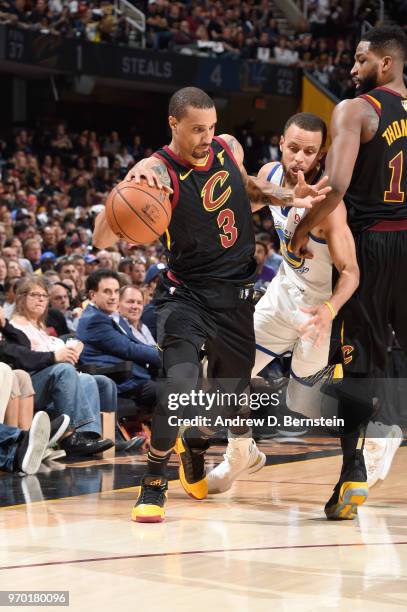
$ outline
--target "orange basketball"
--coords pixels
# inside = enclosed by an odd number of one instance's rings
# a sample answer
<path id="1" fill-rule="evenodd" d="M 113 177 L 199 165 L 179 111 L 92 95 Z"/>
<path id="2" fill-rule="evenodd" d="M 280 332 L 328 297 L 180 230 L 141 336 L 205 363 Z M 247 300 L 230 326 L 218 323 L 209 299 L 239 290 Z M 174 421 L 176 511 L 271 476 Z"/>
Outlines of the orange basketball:
<path id="1" fill-rule="evenodd" d="M 142 245 L 156 241 L 165 231 L 170 223 L 172 210 L 170 201 L 167 194 L 162 190 L 148 185 L 146 180 L 142 179 L 139 184 L 132 181 L 123 181 L 117 184 L 110 193 L 106 201 L 105 210 L 107 222 L 114 233 L 121 238 L 131 243 Z"/>

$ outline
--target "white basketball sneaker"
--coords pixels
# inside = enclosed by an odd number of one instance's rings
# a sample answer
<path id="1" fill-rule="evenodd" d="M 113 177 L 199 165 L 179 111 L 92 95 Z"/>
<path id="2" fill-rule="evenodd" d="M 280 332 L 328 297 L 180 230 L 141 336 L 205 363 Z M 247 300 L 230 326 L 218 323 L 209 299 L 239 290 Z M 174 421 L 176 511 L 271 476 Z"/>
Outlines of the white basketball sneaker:
<path id="1" fill-rule="evenodd" d="M 258 471 L 265 465 L 266 459 L 265 453 L 260 452 L 252 438 L 229 438 L 226 452 L 223 461 L 207 474 L 208 486 L 208 493 L 221 493 L 227 491 L 232 485 L 239 475 L 243 473 L 252 474 Z"/>
<path id="2" fill-rule="evenodd" d="M 366 432 L 366 438 L 364 448 L 364 456 L 367 472 L 367 477 L 369 488 L 373 487 L 379 479 L 384 480 L 388 474 L 395 455 L 403 439 L 403 434 L 401 428 L 396 425 L 388 426 L 378 422 L 370 422 Z"/>

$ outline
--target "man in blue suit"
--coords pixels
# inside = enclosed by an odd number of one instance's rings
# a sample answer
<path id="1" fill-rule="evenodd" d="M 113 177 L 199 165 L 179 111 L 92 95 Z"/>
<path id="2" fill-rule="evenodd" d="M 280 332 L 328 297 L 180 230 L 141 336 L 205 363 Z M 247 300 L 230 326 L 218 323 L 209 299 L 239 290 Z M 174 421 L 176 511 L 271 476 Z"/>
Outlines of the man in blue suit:
<path id="1" fill-rule="evenodd" d="M 108 269 L 101 269 L 91 273 L 88 277 L 86 283 L 86 288 L 90 302 L 81 316 L 78 324 L 77 335 L 84 345 L 81 357 L 81 362 L 87 364 L 92 363 L 104 366 L 114 364 L 123 361 L 133 361 L 132 377 L 118 385 L 119 394 L 125 394 L 132 397 L 139 403 L 146 406 L 152 406 L 155 401 L 155 387 L 151 380 L 157 372 L 160 365 L 160 357 L 157 347 L 145 345 L 136 339 L 127 321 L 118 312 L 120 286 L 118 273 Z"/>

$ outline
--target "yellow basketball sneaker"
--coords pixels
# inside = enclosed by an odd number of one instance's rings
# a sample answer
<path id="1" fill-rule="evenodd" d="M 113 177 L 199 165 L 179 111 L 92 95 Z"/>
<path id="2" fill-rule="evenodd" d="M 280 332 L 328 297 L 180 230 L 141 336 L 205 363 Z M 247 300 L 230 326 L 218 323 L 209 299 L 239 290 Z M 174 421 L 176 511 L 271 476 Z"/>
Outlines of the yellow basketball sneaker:
<path id="1" fill-rule="evenodd" d="M 208 483 L 205 471 L 205 449 L 191 449 L 185 439 L 185 435 L 183 434 L 177 438 L 175 449 L 180 461 L 179 474 L 180 481 L 184 489 L 189 495 L 195 499 L 201 500 L 207 497 L 208 493 Z"/>
<path id="2" fill-rule="evenodd" d="M 136 503 L 133 508 L 131 517 L 132 521 L 139 522 L 149 522 L 154 523 L 163 521 L 165 517 L 165 505 L 167 498 L 168 480 L 161 476 L 147 475 L 142 478 L 139 494 Z"/>
<path id="3" fill-rule="evenodd" d="M 329 520 L 353 520 L 357 515 L 358 507 L 364 503 L 368 496 L 368 486 L 366 469 L 362 450 L 356 450 L 355 455 L 349 465 L 345 466 L 338 482 L 335 486 L 333 494 L 325 506 L 325 514 Z"/>

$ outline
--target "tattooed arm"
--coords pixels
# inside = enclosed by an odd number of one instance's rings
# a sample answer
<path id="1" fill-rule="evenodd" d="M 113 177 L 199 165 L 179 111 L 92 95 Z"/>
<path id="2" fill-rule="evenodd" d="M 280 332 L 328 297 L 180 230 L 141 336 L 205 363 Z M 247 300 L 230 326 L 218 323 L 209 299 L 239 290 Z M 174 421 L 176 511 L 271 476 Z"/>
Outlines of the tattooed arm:
<path id="1" fill-rule="evenodd" d="M 328 179 L 326 178 L 311 186 L 306 184 L 302 173 L 299 173 L 297 185 L 294 190 L 287 189 L 275 184 L 269 182 L 260 176 L 256 177 L 247 175 L 246 171 L 243 164 L 244 154 L 241 144 L 231 135 L 224 134 L 219 137 L 227 143 L 235 158 L 241 172 L 247 193 L 251 203 L 252 209 L 254 211 L 268 205 L 287 206 L 292 206 L 300 208 L 311 208 L 313 204 L 321 201 L 326 197 L 325 194 L 329 192 L 330 188 L 325 186 Z"/>
<path id="2" fill-rule="evenodd" d="M 145 177 L 151 187 L 156 185 L 159 189 L 164 189 L 168 193 L 172 193 L 171 184 L 171 179 L 164 163 L 153 156 L 142 160 L 135 165 L 126 176 L 126 180 L 134 179 L 138 183 L 141 177 Z M 95 226 L 93 234 L 93 244 L 98 248 L 106 248 L 113 245 L 118 240 L 118 236 L 113 233 L 108 224 L 105 216 L 105 212 L 103 209 L 96 218 L 95 222 Z"/>
<path id="3" fill-rule="evenodd" d="M 125 180 L 135 180 L 135 182 L 140 182 L 141 177 L 146 177 L 148 184 L 152 187 L 156 186 L 160 189 L 163 189 L 169 193 L 172 193 L 171 184 L 171 180 L 166 165 L 155 157 L 151 156 L 140 161 L 132 167 L 125 177 Z"/>

